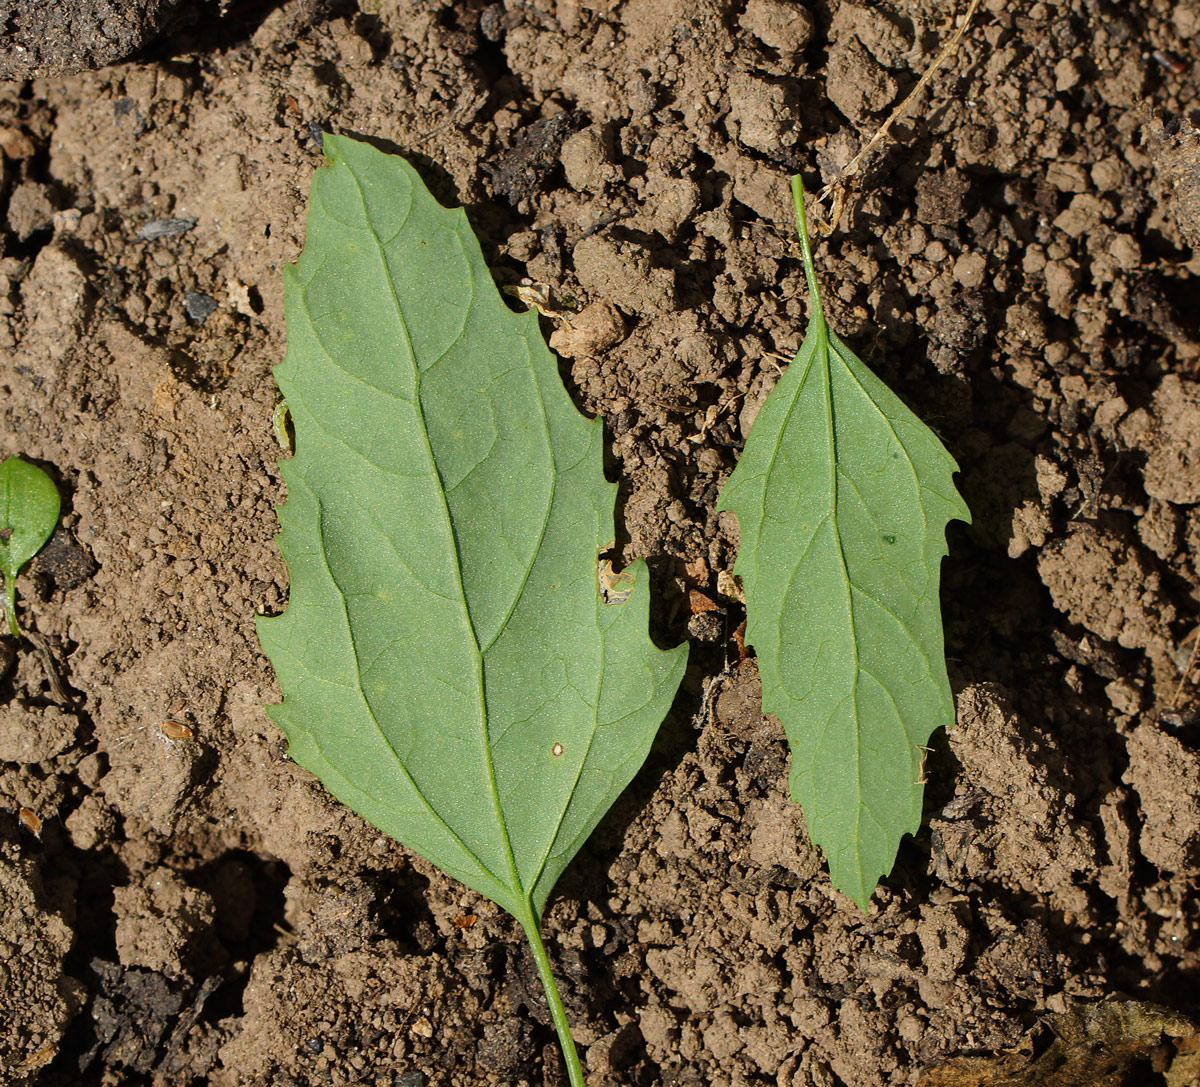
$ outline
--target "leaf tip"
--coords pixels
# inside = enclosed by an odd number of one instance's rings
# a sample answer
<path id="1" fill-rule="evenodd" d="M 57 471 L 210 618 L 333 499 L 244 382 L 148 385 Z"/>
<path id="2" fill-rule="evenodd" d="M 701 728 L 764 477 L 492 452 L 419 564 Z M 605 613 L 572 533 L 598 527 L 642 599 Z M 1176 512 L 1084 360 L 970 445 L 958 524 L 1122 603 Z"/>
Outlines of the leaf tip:
<path id="1" fill-rule="evenodd" d="M 843 866 L 830 863 L 830 872 L 831 884 L 836 891 L 850 899 L 865 917 L 869 914 L 870 902 L 881 878 L 884 873 L 880 873 L 873 879 L 869 878 L 864 866 L 860 864 Z M 846 866 L 852 870 L 845 871 Z"/>
<path id="2" fill-rule="evenodd" d="M 340 158 L 344 157 L 341 153 L 340 146 L 343 138 L 332 132 L 322 132 L 322 153 L 326 159 L 327 165 L 332 165 Z"/>

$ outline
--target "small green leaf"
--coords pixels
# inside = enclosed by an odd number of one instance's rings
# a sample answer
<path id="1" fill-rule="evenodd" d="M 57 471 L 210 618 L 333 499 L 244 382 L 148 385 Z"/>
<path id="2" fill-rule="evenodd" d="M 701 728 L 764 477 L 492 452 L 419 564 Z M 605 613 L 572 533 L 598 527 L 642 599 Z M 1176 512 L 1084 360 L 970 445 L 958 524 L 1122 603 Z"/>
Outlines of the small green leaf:
<path id="1" fill-rule="evenodd" d="M 14 637 L 20 637 L 15 610 L 15 580 L 22 567 L 35 556 L 54 532 L 60 514 L 60 495 L 52 479 L 40 468 L 16 456 L 10 456 L 0 464 L 0 572 L 4 577 L 9 630 Z"/>
<path id="2" fill-rule="evenodd" d="M 612 538 L 615 487 L 602 476 L 602 420 L 587 421 L 571 403 L 532 312 L 516 315 L 503 304 L 464 213 L 439 206 L 407 162 L 347 138 L 326 136 L 327 164 L 313 179 L 304 252 L 284 280 L 289 349 L 276 374 L 294 426 L 294 456 L 280 464 L 288 489 L 279 542 L 291 576 L 290 602 L 283 616 L 259 620 L 259 637 L 277 672 L 285 700 L 270 712 L 289 737 L 291 755 L 356 812 L 512 913 L 526 927 L 562 1037 L 566 1025 L 538 935 L 538 920 L 557 878 L 643 762 L 682 676 L 687 648 L 660 652 L 647 636 L 648 572 L 635 562 L 626 603 L 606 603 L 598 584 L 597 555 Z M 567 1032 L 563 1039 L 574 1083 L 579 1067 Z"/>
<path id="3" fill-rule="evenodd" d="M 954 709 L 945 666 L 939 595 L 940 562 L 947 551 L 944 526 L 953 518 L 969 521 L 970 514 L 951 481 L 957 466 L 935 435 L 828 329 L 821 305 L 804 214 L 802 185 L 798 176 L 792 186 L 811 300 L 810 324 L 801 349 L 760 410 L 739 462 L 721 494 L 718 508 L 737 513 L 742 541 L 735 569 L 744 583 L 748 615 L 746 638 L 756 649 L 763 688 L 763 709 L 780 717 L 791 747 L 790 793 L 803 806 L 810 836 L 827 854 L 833 883 L 865 909 L 880 876 L 890 871 L 902 836 L 919 828 L 922 793 L 922 747 L 936 728 L 953 724 Z"/>

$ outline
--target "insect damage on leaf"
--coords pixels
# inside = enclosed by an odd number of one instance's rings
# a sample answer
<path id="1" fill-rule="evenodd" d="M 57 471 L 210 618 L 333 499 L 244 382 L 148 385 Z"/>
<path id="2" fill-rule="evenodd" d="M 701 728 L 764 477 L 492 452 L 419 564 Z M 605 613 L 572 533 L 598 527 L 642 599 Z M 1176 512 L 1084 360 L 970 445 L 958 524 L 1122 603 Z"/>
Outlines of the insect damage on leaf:
<path id="1" fill-rule="evenodd" d="M 938 439 L 828 327 L 822 309 L 805 219 L 801 182 L 797 176 L 792 186 L 811 301 L 810 323 L 801 349 L 760 410 L 737 465 L 717 505 L 738 515 L 741 541 L 735 571 L 743 581 L 747 606 L 746 639 L 757 651 L 764 711 L 780 717 L 791 747 L 790 787 L 793 798 L 803 806 L 810 836 L 826 853 L 833 883 L 865 909 L 880 876 L 891 870 L 902 834 L 916 831 L 921 815 L 923 746 L 936 727 L 952 725 L 955 714 L 945 666 L 938 582 L 948 520 L 971 518 L 951 479 L 958 467 Z"/>
<path id="2" fill-rule="evenodd" d="M 58 521 L 61 501 L 57 486 L 44 470 L 16 456 L 10 456 L 0 463 L 0 572 L 4 579 L 5 601 L 9 630 L 14 637 L 20 636 L 15 607 L 15 580 L 21 568 L 39 552 L 53 533 Z"/>
<path id="3" fill-rule="evenodd" d="M 283 616 L 259 620 L 259 637 L 277 672 L 285 699 L 269 712 L 289 737 L 291 755 L 355 811 L 516 916 L 530 938 L 561 1037 L 565 1022 L 538 934 L 538 920 L 557 878 L 642 763 L 682 676 L 687 648 L 660 652 L 647 636 L 648 573 L 640 561 L 630 566 L 628 599 L 606 603 L 597 585 L 597 554 L 613 536 L 614 486 L 602 476 L 602 421 L 585 419 L 570 401 L 532 312 L 516 315 L 501 300 L 464 213 L 439 206 L 406 161 L 345 137 L 326 136 L 327 165 L 314 176 L 303 256 L 284 278 L 289 349 L 276 374 L 294 425 L 295 454 L 280 465 L 288 488 L 279 541 L 291 577 L 290 602 Z M 573 1080 L 580 1075 L 568 1034 L 563 1039 Z"/>

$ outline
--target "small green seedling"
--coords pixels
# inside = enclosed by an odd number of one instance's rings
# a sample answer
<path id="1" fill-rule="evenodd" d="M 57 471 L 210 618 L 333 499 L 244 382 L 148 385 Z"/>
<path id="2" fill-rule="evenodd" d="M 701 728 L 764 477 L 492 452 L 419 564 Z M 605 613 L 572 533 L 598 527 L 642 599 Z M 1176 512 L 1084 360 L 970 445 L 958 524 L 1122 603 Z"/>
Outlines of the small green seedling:
<path id="1" fill-rule="evenodd" d="M 60 495 L 52 479 L 40 468 L 16 456 L 10 456 L 0 464 L 0 571 L 3 575 L 9 631 L 15 637 L 21 637 L 16 618 L 16 578 L 22 567 L 35 556 L 54 532 L 60 514 Z"/>
<path id="2" fill-rule="evenodd" d="M 686 647 L 660 652 L 647 636 L 648 576 L 643 563 L 633 563 L 619 594 L 601 595 L 596 557 L 612 539 L 615 486 L 603 478 L 601 419 L 588 421 L 573 407 L 532 311 L 518 316 L 501 299 L 463 212 L 443 209 L 404 160 L 348 138 L 326 136 L 327 164 L 314 175 L 303 254 L 284 275 L 288 352 L 275 373 L 294 426 L 294 455 L 280 464 L 288 489 L 278 542 L 290 571 L 290 601 L 283 615 L 258 621 L 258 635 L 275 668 L 285 699 L 269 711 L 289 738 L 291 756 L 353 810 L 514 915 L 528 938 L 574 1087 L 583 1087 L 583 1074 L 540 933 L 541 915 L 557 879 L 643 762 L 683 675 Z"/>
<path id="3" fill-rule="evenodd" d="M 803 806 L 810 836 L 826 853 L 833 883 L 865 909 L 880 876 L 891 870 L 902 834 L 916 832 L 922 812 L 922 749 L 935 728 L 953 724 L 954 708 L 946 671 L 939 597 L 940 563 L 947 551 L 945 528 L 950 519 L 970 520 L 969 511 L 951 481 L 957 466 L 940 441 L 829 328 L 823 312 L 806 223 L 801 180 L 793 177 L 792 190 L 811 302 L 808 330 L 799 352 L 761 409 L 717 507 L 738 514 L 741 544 L 734 572 L 742 577 L 747 605 L 746 640 L 756 648 L 764 711 L 779 716 L 791 746 L 790 793 Z"/>

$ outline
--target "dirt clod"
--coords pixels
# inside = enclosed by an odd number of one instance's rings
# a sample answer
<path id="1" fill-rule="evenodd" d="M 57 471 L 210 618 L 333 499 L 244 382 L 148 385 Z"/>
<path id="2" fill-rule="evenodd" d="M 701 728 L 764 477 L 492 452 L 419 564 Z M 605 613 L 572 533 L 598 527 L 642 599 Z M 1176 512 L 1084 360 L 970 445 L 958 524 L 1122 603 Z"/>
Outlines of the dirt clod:
<path id="1" fill-rule="evenodd" d="M 52 75 L 98 67 L 122 59 L 149 41 L 181 6 L 180 0 L 133 0 L 120 4 L 99 0 L 64 0 L 50 5 L 35 0 L 5 0 L 0 5 L 0 80 L 14 80 L 36 75 Z"/>
<path id="2" fill-rule="evenodd" d="M 61 892 L 46 887 L 39 864 L 24 855 L 8 816 L 0 817 L 0 914 L 4 919 L 0 965 L 0 1067 L 7 1081 L 25 1087 L 55 1052 L 69 1021 L 82 1004 L 83 986 L 64 971 L 64 961 L 72 941 L 73 902 Z"/>
<path id="3" fill-rule="evenodd" d="M 121 964 L 126 967 L 137 967 L 175 978 L 200 955 L 200 962 L 211 963 L 213 953 L 213 906 L 211 898 L 203 892 L 189 886 L 178 877 L 160 868 L 151 879 L 126 887 L 117 887 L 114 893 L 114 910 L 116 918 L 116 949 Z"/>
<path id="4" fill-rule="evenodd" d="M 553 333 L 549 340 L 551 348 L 561 355 L 569 358 L 593 357 L 606 351 L 620 342 L 625 336 L 625 322 L 619 310 L 609 302 L 598 301 L 590 304 Z"/>
<path id="5" fill-rule="evenodd" d="M 764 44 L 780 53 L 793 55 L 801 53 L 811 41 L 814 31 L 813 19 L 808 10 L 779 0 L 749 0 L 739 19 L 740 25 L 751 32 Z"/>
<path id="6" fill-rule="evenodd" d="M 1171 210 L 1185 240 L 1194 248 L 1200 248 L 1200 132 L 1185 118 L 1174 119 L 1168 125 L 1155 117 L 1148 126 L 1148 142 L 1156 173 L 1167 195 Z"/>
<path id="7" fill-rule="evenodd" d="M 29 763 L 47 762 L 67 749 L 75 740 L 78 724 L 76 717 L 53 706 L 20 706 L 11 704 L 0 708 L 0 762 Z"/>

